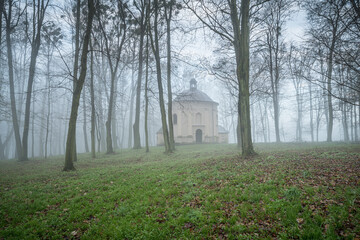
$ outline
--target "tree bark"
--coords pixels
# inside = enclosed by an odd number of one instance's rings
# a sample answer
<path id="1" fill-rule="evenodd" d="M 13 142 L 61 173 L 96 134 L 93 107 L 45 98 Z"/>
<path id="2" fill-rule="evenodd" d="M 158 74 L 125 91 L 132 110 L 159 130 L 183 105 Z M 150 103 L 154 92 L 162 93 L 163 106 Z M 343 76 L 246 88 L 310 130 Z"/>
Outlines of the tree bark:
<path id="1" fill-rule="evenodd" d="M 95 105 L 94 86 L 94 71 L 93 67 L 94 61 L 93 46 L 90 38 L 90 49 L 91 53 L 90 68 L 90 85 L 91 105 L 91 152 L 92 158 L 96 158 L 95 141 L 95 116 Z"/>
<path id="2" fill-rule="evenodd" d="M 147 4 L 146 11 L 146 19 L 145 19 L 147 35 L 146 33 L 146 63 L 145 70 L 146 68 L 145 77 L 145 112 L 144 121 L 145 127 L 144 125 L 145 131 L 145 142 L 146 152 L 149 152 L 149 146 L 148 127 L 148 107 L 149 103 L 148 92 L 149 70 L 149 27 L 148 29 L 150 18 L 149 20 L 150 8 L 150 4 Z"/>
<path id="3" fill-rule="evenodd" d="M 333 113 L 332 98 L 331 94 L 332 90 L 332 82 L 333 62 L 333 56 L 336 39 L 335 37 L 336 33 L 336 29 L 334 29 L 333 33 L 333 37 L 330 49 L 329 48 L 328 64 L 327 62 L 328 67 L 327 76 L 327 93 L 328 113 L 328 117 L 327 136 L 327 141 L 330 142 L 332 141 L 333 123 Z"/>
<path id="4" fill-rule="evenodd" d="M 39 0 L 37 7 L 34 6 L 34 10 L 33 14 L 34 20 L 33 26 L 34 26 L 33 32 L 33 36 L 31 46 L 31 52 L 29 73 L 26 98 L 24 126 L 22 140 L 22 148 L 23 152 L 21 156 L 20 161 L 24 161 L 28 160 L 28 138 L 30 118 L 30 109 L 32 92 L 35 74 L 37 58 L 41 42 L 41 30 L 43 23 L 45 12 L 49 2 L 49 0 L 44 4 L 44 0 L 41 0 L 41 5 Z"/>
<path id="5" fill-rule="evenodd" d="M 172 10 L 173 4 L 169 2 L 169 7 L 168 9 L 166 5 L 165 7 L 166 30 L 167 44 L 167 79 L 168 101 L 168 113 L 169 135 L 169 140 L 171 152 L 175 150 L 175 146 L 174 133 L 173 126 L 172 105 L 172 99 L 171 68 L 171 24 L 173 9 Z M 165 0 L 164 3 L 165 5 Z"/>
<path id="6" fill-rule="evenodd" d="M 50 124 L 51 107 L 50 96 L 50 88 L 49 86 L 48 93 L 48 98 L 47 112 L 46 121 L 45 144 L 44 148 L 45 150 L 45 156 L 44 154 L 45 159 L 47 158 L 48 154 L 48 144 L 49 140 Z"/>
<path id="7" fill-rule="evenodd" d="M 115 150 L 119 148 L 118 143 L 117 123 L 117 119 L 116 115 L 117 111 L 115 110 L 117 110 L 116 106 L 114 108 L 113 106 L 112 119 L 111 123 L 112 123 L 111 129 L 112 133 L 112 137 L 113 149 Z M 117 98 L 118 94 L 117 93 L 118 86 L 118 82 L 116 79 L 114 89 L 114 98 L 113 100 L 115 104 L 117 103 Z"/>
<path id="8" fill-rule="evenodd" d="M 255 153 L 252 142 L 251 129 L 250 111 L 249 74 L 249 37 L 250 33 L 249 24 L 249 10 L 250 12 L 249 0 L 241 0 L 241 11 L 240 9 L 241 23 L 238 17 L 237 7 L 236 0 L 230 0 L 231 19 L 234 33 L 234 43 L 236 58 L 237 65 L 236 70 L 239 88 L 238 97 L 238 116 L 240 120 L 241 145 L 242 149 L 242 155 L 247 156 L 254 155 Z"/>
<path id="9" fill-rule="evenodd" d="M 240 121 L 240 117 L 238 112 L 237 120 L 236 131 L 237 142 L 237 146 L 240 150 L 242 146 L 241 132 Z M 239 97 L 238 99 L 238 108 L 240 104 L 239 101 Z M 240 110 L 236 111 L 239 112 L 239 111 Z"/>
<path id="10" fill-rule="evenodd" d="M 31 126 L 32 124 L 31 129 L 31 154 L 33 160 L 35 157 L 34 149 L 35 145 L 35 103 L 34 105 L 35 101 L 35 94 L 34 97 L 32 101 L 32 112 L 31 116 L 32 116 Z M 34 89 L 33 90 L 34 92 Z"/>
<path id="11" fill-rule="evenodd" d="M 81 0 L 76 0 L 76 13 L 75 32 L 75 37 L 74 35 L 75 41 L 74 57 L 73 74 L 73 89 L 75 89 L 78 76 L 79 62 L 80 44 L 80 24 Z"/>
<path id="12" fill-rule="evenodd" d="M 91 32 L 93 19 L 95 13 L 94 0 L 88 0 L 88 17 L 84 39 L 82 48 L 81 61 L 81 70 L 80 75 L 73 93 L 73 96 L 71 112 L 69 123 L 67 140 L 66 144 L 65 161 L 64 171 L 75 170 L 73 162 L 76 156 L 76 152 L 74 151 L 75 145 L 76 124 L 78 112 L 79 102 L 82 88 L 85 80 L 87 68 L 87 61 L 88 47 L 91 36 Z"/>
<path id="13" fill-rule="evenodd" d="M 146 46 L 146 67 L 145 65 L 146 70 L 145 75 L 145 117 L 144 121 L 145 123 L 145 142 L 146 152 L 149 152 L 149 148 L 148 129 L 148 107 L 149 103 L 148 92 L 148 83 L 149 77 L 148 79 L 149 65 L 149 50 L 148 39 L 147 37 Z"/>
<path id="14" fill-rule="evenodd" d="M 358 127 L 357 123 L 358 119 L 357 121 L 357 114 L 356 105 L 353 106 L 354 110 L 354 130 L 355 140 L 357 143 L 358 139 L 358 129 L 357 125 Z"/>
<path id="15" fill-rule="evenodd" d="M 86 93 L 85 88 L 83 92 L 82 90 L 83 95 L 82 93 L 83 107 L 83 131 L 84 137 L 85 151 L 88 152 L 89 152 L 88 138 L 87 135 L 87 122 L 86 111 L 87 113 L 86 108 L 86 96 L 85 91 Z"/>
<path id="16" fill-rule="evenodd" d="M 110 42 L 113 38 L 110 39 L 107 34 L 99 17 L 99 26 L 103 34 L 105 42 L 105 49 L 110 70 L 111 80 L 109 101 L 108 114 L 106 124 L 106 138 L 107 154 L 111 154 L 114 153 L 113 147 L 112 134 L 112 122 L 114 109 L 115 89 L 115 83 L 117 75 L 118 67 L 122 50 L 123 45 L 125 41 L 126 33 L 126 23 L 125 18 L 126 14 L 123 11 L 120 1 L 118 6 L 119 8 L 117 14 L 119 15 L 121 23 L 120 32 L 116 36 L 117 42 L 113 43 L 116 47 L 115 52 L 115 56 L 112 56 L 112 42 Z"/>
<path id="17" fill-rule="evenodd" d="M 154 26 L 153 24 L 154 30 L 154 37 L 150 33 L 151 46 L 155 57 L 157 77 L 157 82 L 158 84 L 160 109 L 161 115 L 162 127 L 164 142 L 165 149 L 165 153 L 169 153 L 172 152 L 170 146 L 168 128 L 166 120 L 166 115 L 164 99 L 163 92 L 162 80 L 161 67 L 159 47 L 158 22 L 159 9 L 158 0 L 154 0 Z"/>
<path id="18" fill-rule="evenodd" d="M 11 106 L 12 120 L 13 126 L 16 145 L 16 153 L 17 157 L 19 160 L 23 159 L 22 156 L 23 151 L 22 150 L 22 146 L 20 134 L 19 125 L 17 114 L 15 94 L 14 79 L 13 57 L 12 52 L 11 33 L 13 29 L 11 25 L 12 15 L 12 1 L 9 1 L 9 5 L 8 12 L 4 12 L 4 15 L 6 22 L 5 21 L 6 27 L 6 35 L 7 55 L 9 76 L 10 96 Z"/>
<path id="19" fill-rule="evenodd" d="M 2 143 L 1 136 L 0 137 L 0 160 L 5 160 L 5 153 L 4 155 L 5 144 Z"/>
<path id="20" fill-rule="evenodd" d="M 141 13 L 140 26 L 140 39 L 139 46 L 138 67 L 137 85 L 136 90 L 136 102 L 135 117 L 135 121 L 133 127 L 134 139 L 134 143 L 133 148 L 136 149 L 140 149 L 141 147 L 140 130 L 140 104 L 141 86 L 142 82 L 143 64 L 143 48 L 144 42 L 145 26 L 146 22 L 144 22 L 145 18 L 145 10 L 143 6 Z"/>
<path id="21" fill-rule="evenodd" d="M 115 79 L 115 75 L 112 71 L 111 75 L 111 79 L 110 96 L 109 105 L 107 121 L 106 122 L 106 130 L 107 136 L 106 134 L 107 150 L 107 154 L 111 154 L 115 152 L 113 150 L 112 139 L 111 124 L 113 108 L 114 103 L 113 98 L 114 100 L 114 91 Z"/>
<path id="22" fill-rule="evenodd" d="M 313 115 L 313 107 L 312 90 L 312 85 L 310 81 L 309 84 L 309 94 L 310 102 L 309 100 L 310 106 L 310 129 L 311 137 L 311 141 L 314 142 L 314 132 Z"/>
<path id="23" fill-rule="evenodd" d="M 5 4 L 5 0 L 0 0 L 0 29 L 2 29 L 3 23 L 2 25 L 3 17 L 2 19 L 3 15 L 3 12 Z M 2 50 L 1 46 L 2 42 L 2 31 L 0 31 L 0 58 L 2 55 Z"/>
<path id="24" fill-rule="evenodd" d="M 133 61 L 132 66 L 131 85 L 130 105 L 129 107 L 130 109 L 129 114 L 129 118 L 128 137 L 128 148 L 132 148 L 131 147 L 133 144 L 133 112 L 134 108 L 135 90 L 135 51 L 136 43 L 134 40 L 133 47 L 134 51 L 132 57 Z"/>

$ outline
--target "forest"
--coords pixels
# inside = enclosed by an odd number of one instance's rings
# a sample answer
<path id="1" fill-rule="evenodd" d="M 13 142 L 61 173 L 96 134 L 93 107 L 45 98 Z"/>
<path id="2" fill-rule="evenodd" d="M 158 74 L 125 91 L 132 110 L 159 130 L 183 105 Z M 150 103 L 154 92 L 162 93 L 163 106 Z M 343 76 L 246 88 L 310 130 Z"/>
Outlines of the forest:
<path id="1" fill-rule="evenodd" d="M 0 239 L 360 239 L 360 0 L 86 0 L 0 0 Z M 189 121 L 191 132 L 178 136 L 179 126 L 189 126 L 181 122 L 186 113 L 179 113 L 180 99 L 189 99 L 188 92 L 196 93 L 205 108 L 204 114 L 195 111 Z M 208 129 L 207 122 L 212 122 L 212 136 Z M 220 131 L 227 136 L 219 142 Z M 188 144 L 180 144 L 179 138 Z"/>
<path id="2" fill-rule="evenodd" d="M 187 85 L 190 77 L 195 76 L 208 92 L 217 89 L 211 93 L 219 102 L 219 120 L 230 133 L 230 142 L 236 142 L 245 149 L 254 142 L 358 141 L 360 128 L 359 38 L 359 2 L 355 0 L 347 1 L 342 0 L 330 1 L 261 0 L 248 2 L 248 7 L 238 1 L 88 1 L 63 1 L 47 0 L 33 1 L 1 0 L 0 100 L 1 106 L 0 159 L 15 158 L 22 161 L 32 158 L 65 154 L 66 159 L 76 160 L 76 152 L 103 152 L 112 153 L 118 149 L 156 146 L 155 132 L 161 127 L 169 139 L 165 145 L 166 151 L 173 151 L 172 99 Z M 299 12 L 306 18 L 306 25 L 297 40 L 287 39 L 288 31 L 287 23 Z"/>

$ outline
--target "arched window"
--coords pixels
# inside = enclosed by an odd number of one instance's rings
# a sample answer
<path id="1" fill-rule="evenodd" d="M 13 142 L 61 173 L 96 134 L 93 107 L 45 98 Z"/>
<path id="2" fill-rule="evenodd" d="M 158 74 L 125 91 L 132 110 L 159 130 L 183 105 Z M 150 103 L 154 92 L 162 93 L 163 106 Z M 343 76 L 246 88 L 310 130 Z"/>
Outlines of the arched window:
<path id="1" fill-rule="evenodd" d="M 177 124 L 177 114 L 173 114 L 173 123 L 174 125 Z"/>
<path id="2" fill-rule="evenodd" d="M 201 124 L 201 113 L 196 113 L 195 119 L 195 123 L 197 124 Z"/>

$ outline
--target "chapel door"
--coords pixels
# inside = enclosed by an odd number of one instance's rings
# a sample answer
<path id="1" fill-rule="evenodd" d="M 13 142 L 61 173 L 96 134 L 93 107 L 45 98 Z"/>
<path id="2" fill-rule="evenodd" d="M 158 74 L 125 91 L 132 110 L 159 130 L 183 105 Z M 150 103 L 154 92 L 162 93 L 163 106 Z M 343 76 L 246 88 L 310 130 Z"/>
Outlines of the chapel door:
<path id="1" fill-rule="evenodd" d="M 196 132 L 196 143 L 202 143 L 202 130 L 201 129 L 197 129 Z"/>

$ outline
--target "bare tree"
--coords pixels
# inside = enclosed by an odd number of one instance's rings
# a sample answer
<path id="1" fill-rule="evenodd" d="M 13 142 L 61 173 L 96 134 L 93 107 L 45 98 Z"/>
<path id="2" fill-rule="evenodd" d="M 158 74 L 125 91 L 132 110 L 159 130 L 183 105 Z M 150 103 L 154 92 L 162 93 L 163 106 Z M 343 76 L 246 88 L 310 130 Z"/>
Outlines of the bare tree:
<path id="1" fill-rule="evenodd" d="M 303 76 L 305 75 L 305 68 L 304 64 L 306 60 L 303 59 L 307 58 L 306 53 L 302 52 L 293 45 L 291 45 L 290 48 L 288 60 L 288 64 L 290 72 L 292 78 L 292 82 L 296 92 L 297 113 L 296 130 L 296 140 L 300 142 L 304 141 L 303 140 L 302 135 L 302 119 L 303 115 L 304 95 L 304 80 Z"/>
<path id="2" fill-rule="evenodd" d="M 134 142 L 133 149 L 141 149 L 140 132 L 140 107 L 141 89 L 143 69 L 143 56 L 144 42 L 144 38 L 146 31 L 147 22 L 146 13 L 147 5 L 151 3 L 145 0 L 141 0 L 140 3 L 134 2 L 136 8 L 140 15 L 137 19 L 136 17 L 137 23 L 139 30 L 139 41 L 138 64 L 138 70 L 136 90 L 136 102 L 135 117 L 135 121 L 133 126 Z"/>
<path id="3" fill-rule="evenodd" d="M 161 117 L 162 125 L 163 139 L 164 137 L 165 152 L 167 153 L 172 152 L 170 143 L 169 136 L 168 128 L 166 120 L 166 115 L 164 99 L 162 81 L 160 54 L 159 42 L 160 38 L 158 28 L 160 22 L 159 21 L 160 8 L 158 0 L 154 0 L 153 6 L 154 16 L 153 25 L 152 23 L 153 29 L 153 33 L 150 33 L 151 46 L 153 53 L 155 57 L 156 67 L 156 72 L 159 94 L 159 98 Z"/>
<path id="4" fill-rule="evenodd" d="M 171 25 L 172 19 L 174 14 L 178 13 L 178 10 L 181 9 L 181 4 L 178 3 L 174 0 L 169 1 L 163 0 L 164 14 L 166 25 L 166 41 L 167 63 L 167 81 L 168 103 L 168 113 L 169 135 L 169 139 L 171 152 L 175 150 L 175 144 L 173 127 L 172 100 L 172 91 L 171 76 L 172 72 L 171 53 Z"/>
<path id="5" fill-rule="evenodd" d="M 90 38 L 90 43 L 89 41 L 91 54 L 90 57 L 90 87 L 91 107 L 91 152 L 92 158 L 95 158 L 96 156 L 95 143 L 95 130 L 96 132 L 95 125 L 96 119 L 95 104 L 95 100 L 94 81 L 94 51 L 91 39 Z"/>
<path id="6" fill-rule="evenodd" d="M 65 157 L 65 165 L 63 170 L 66 171 L 75 170 L 75 167 L 73 166 L 73 162 L 75 158 L 76 152 L 74 153 L 75 144 L 76 124 L 80 97 L 83 85 L 85 80 L 87 68 L 87 62 L 88 48 L 91 36 L 92 25 L 95 12 L 94 0 L 88 0 L 88 12 L 86 28 L 84 39 L 82 46 L 81 61 L 81 69 L 79 77 L 75 88 L 73 94 L 72 104 L 67 137 Z"/>
<path id="7" fill-rule="evenodd" d="M 223 42 L 228 42 L 233 47 L 233 51 L 235 55 L 236 65 L 236 71 L 238 106 L 238 145 L 241 139 L 242 154 L 245 156 L 255 154 L 252 143 L 250 113 L 250 102 L 249 98 L 250 94 L 249 87 L 249 71 L 250 23 L 250 2 L 247 0 L 241 0 L 240 13 L 238 10 L 238 2 L 235 0 L 229 0 L 220 2 L 208 1 L 195 2 L 185 1 L 186 6 L 190 9 L 201 22 L 215 34 L 221 38 Z M 260 4 L 256 1 L 252 9 L 256 9 Z"/>
<path id="8" fill-rule="evenodd" d="M 51 77 L 50 68 L 52 61 L 53 54 L 56 47 L 61 44 L 61 39 L 62 41 L 63 36 L 61 32 L 61 28 L 57 26 L 52 22 L 47 22 L 43 27 L 43 37 L 46 47 L 45 52 L 47 60 L 46 69 L 46 86 L 47 92 L 44 92 L 44 97 L 47 97 L 46 101 L 44 100 L 43 109 L 45 106 L 45 102 L 47 102 L 47 111 L 46 116 L 43 117 L 46 119 L 45 136 L 45 141 L 44 146 L 41 146 L 41 149 L 45 149 L 45 153 L 44 157 L 47 158 L 48 154 L 48 147 L 50 127 L 51 115 L 51 101 L 52 103 L 51 94 L 52 89 L 51 82 Z"/>
<path id="9" fill-rule="evenodd" d="M 13 8 L 19 6 L 16 6 L 13 0 L 8 0 L 8 10 L 4 9 L 3 13 L 5 19 L 6 41 L 7 50 L 8 70 L 10 96 L 12 120 L 14 131 L 16 146 L 16 152 L 19 160 L 25 159 L 22 156 L 23 152 L 19 126 L 18 116 L 17 112 L 15 95 L 14 78 L 13 52 L 12 47 L 11 35 L 19 22 L 21 15 L 16 16 L 16 20 L 13 20 L 13 16 L 14 12 Z"/>
<path id="10" fill-rule="evenodd" d="M 111 6 L 102 6 L 103 12 L 101 12 L 97 15 L 99 26 L 105 41 L 105 48 L 104 50 L 106 55 L 110 70 L 110 92 L 108 112 L 106 124 L 106 131 L 107 153 L 109 154 L 114 152 L 113 148 L 112 133 L 111 129 L 114 109 L 115 82 L 116 80 L 118 68 L 120 62 L 120 58 L 125 41 L 126 37 L 127 30 L 126 15 L 125 11 L 126 11 L 124 3 L 118 2 Z M 111 16 L 111 14 L 107 14 L 107 11 L 112 11 L 116 12 L 115 16 L 117 17 L 111 19 L 113 19 L 112 25 L 109 26 L 110 29 L 106 29 L 106 23 L 110 23 L 107 18 Z"/>
<path id="11" fill-rule="evenodd" d="M 264 44 L 266 46 L 267 54 L 267 61 L 269 74 L 271 85 L 270 91 L 273 103 L 274 115 L 275 130 L 276 138 L 276 142 L 280 142 L 280 129 L 279 125 L 280 121 L 280 94 L 281 82 L 284 77 L 283 70 L 283 66 L 285 62 L 285 45 L 283 35 L 284 28 L 286 21 L 289 17 L 290 11 L 293 1 L 291 0 L 272 0 L 265 3 L 266 5 L 263 18 L 264 18 L 265 27 L 266 41 Z"/>
<path id="12" fill-rule="evenodd" d="M 242 155 L 245 156 L 253 155 L 255 152 L 253 148 L 252 141 L 251 131 L 250 108 L 249 78 L 249 47 L 250 29 L 249 25 L 250 1 L 248 0 L 241 0 L 241 11 L 240 9 L 241 22 L 239 19 L 239 15 L 237 11 L 237 5 L 236 0 L 227 0 L 230 6 L 231 12 L 231 20 L 233 28 L 234 34 L 234 45 L 237 65 L 236 70 L 239 87 L 238 114 L 239 114 L 240 126 L 241 139 L 242 147 Z"/>
<path id="13" fill-rule="evenodd" d="M 28 160 L 28 138 L 30 118 L 30 113 L 31 97 L 32 93 L 35 74 L 36 64 L 38 54 L 41 43 L 41 31 L 43 24 L 46 10 L 49 4 L 49 0 L 45 1 L 46 0 L 38 0 L 36 5 L 34 3 L 33 10 L 33 32 L 31 40 L 31 53 L 30 60 L 29 75 L 27 87 L 26 99 L 25 112 L 24 127 L 22 139 L 22 148 L 23 152 L 20 159 L 22 161 Z"/>
<path id="14" fill-rule="evenodd" d="M 343 11 L 346 3 L 341 0 L 337 0 L 333 1 L 305 1 L 305 7 L 308 12 L 308 18 L 311 24 L 309 34 L 313 41 L 326 48 L 326 64 L 327 66 L 326 75 L 327 108 L 328 112 L 327 117 L 328 121 L 327 130 L 327 141 L 332 141 L 334 115 L 332 93 L 334 57 L 334 55 L 340 39 L 346 28 L 341 22 L 341 20 L 346 12 L 347 11 Z"/>

